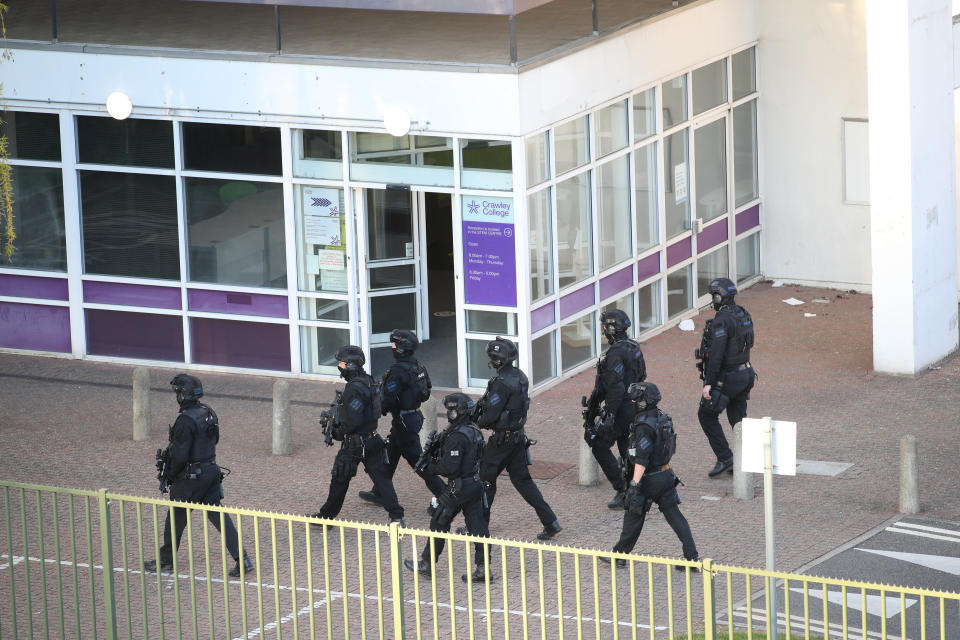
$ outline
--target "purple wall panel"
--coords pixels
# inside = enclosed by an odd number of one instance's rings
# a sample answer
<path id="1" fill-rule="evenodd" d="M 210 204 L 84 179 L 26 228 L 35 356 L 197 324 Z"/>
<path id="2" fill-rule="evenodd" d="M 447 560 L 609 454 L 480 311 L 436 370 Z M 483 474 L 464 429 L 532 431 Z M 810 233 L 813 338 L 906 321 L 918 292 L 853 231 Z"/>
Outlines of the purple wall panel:
<path id="1" fill-rule="evenodd" d="M 284 371 L 290 371 L 290 356 L 289 329 L 286 324 L 268 324 L 204 318 L 191 318 L 191 329 L 193 361 L 199 363 L 238 367 Z"/>
<path id="2" fill-rule="evenodd" d="M 725 220 L 715 223 L 705 228 L 697 236 L 697 244 L 699 253 L 705 252 L 728 239 L 728 230 L 727 232 L 728 223 L 726 219 Z"/>
<path id="3" fill-rule="evenodd" d="M 531 332 L 535 332 L 552 324 L 555 320 L 555 304 L 553 302 L 531 311 Z"/>
<path id="4" fill-rule="evenodd" d="M 69 308 L 44 305 L 24 304 L 0 302 L 0 347 L 66 353 L 71 352 Z"/>
<path id="5" fill-rule="evenodd" d="M 736 215 L 735 230 L 738 235 L 760 224 L 760 205 L 758 204 L 737 214 Z"/>
<path id="6" fill-rule="evenodd" d="M 659 273 L 660 271 L 660 253 L 658 252 L 646 257 L 638 262 L 637 267 L 637 281 L 640 282 Z"/>
<path id="7" fill-rule="evenodd" d="M 92 281 L 84 281 L 83 286 L 84 302 L 170 309 L 181 309 L 181 293 L 179 288 L 119 283 Z"/>
<path id="8" fill-rule="evenodd" d="M 8 274 L 0 274 L 0 295 L 15 297 L 36 298 L 65 301 L 69 299 L 67 279 L 57 278 L 30 276 L 24 276 Z"/>
<path id="9" fill-rule="evenodd" d="M 630 287 L 633 283 L 633 266 L 627 266 L 619 271 L 602 278 L 599 282 L 599 296 L 601 300 L 605 299 L 613 295 Z"/>
<path id="10" fill-rule="evenodd" d="M 87 352 L 93 355 L 99 355 L 178 362 L 184 362 L 183 333 L 182 318 L 178 316 L 92 309 L 86 309 L 85 314 L 86 320 Z"/>
<path id="11" fill-rule="evenodd" d="M 560 298 L 559 305 L 561 319 L 568 317 L 594 304 L 595 302 L 594 286 L 591 284 L 576 291 Z"/>
<path id="12" fill-rule="evenodd" d="M 242 293 L 210 290 L 188 289 L 188 310 L 284 318 L 288 318 L 288 304 L 286 296 Z"/>
<path id="13" fill-rule="evenodd" d="M 692 257 L 692 247 L 691 238 L 688 237 L 667 247 L 667 267 L 668 269 L 688 258 Z"/>

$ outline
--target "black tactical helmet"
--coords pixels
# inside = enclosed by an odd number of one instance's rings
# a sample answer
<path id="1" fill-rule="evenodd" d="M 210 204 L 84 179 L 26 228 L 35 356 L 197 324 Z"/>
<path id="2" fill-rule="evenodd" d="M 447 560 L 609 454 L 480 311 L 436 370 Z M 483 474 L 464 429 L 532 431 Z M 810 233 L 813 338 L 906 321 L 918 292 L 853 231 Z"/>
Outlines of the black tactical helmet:
<path id="1" fill-rule="evenodd" d="M 518 350 L 514 342 L 506 338 L 499 337 L 488 342 L 486 351 L 492 367 L 498 370 L 518 357 Z"/>
<path id="2" fill-rule="evenodd" d="M 198 401 L 203 395 L 203 390 L 201 382 L 195 377 L 183 373 L 179 373 L 173 378 L 170 383 L 176 395 L 178 403 L 182 405 L 187 402 Z"/>
<path id="3" fill-rule="evenodd" d="M 719 310 L 724 304 L 730 304 L 737 293 L 737 287 L 729 278 L 717 278 L 710 283 L 708 290 L 712 299 L 712 304 L 715 310 Z"/>
<path id="4" fill-rule="evenodd" d="M 653 382 L 636 382 L 629 386 L 627 391 L 628 397 L 636 403 L 638 409 L 642 410 L 652 408 L 658 404 L 662 397 L 658 388 Z"/>
<path id="5" fill-rule="evenodd" d="M 345 363 L 345 367 L 341 371 L 341 373 L 357 373 L 363 370 L 365 362 L 365 356 L 363 351 L 359 346 L 351 345 L 344 345 L 336 352 L 335 357 L 338 363 L 341 362 Z"/>
<path id="6" fill-rule="evenodd" d="M 419 346 L 419 341 L 416 335 L 411 331 L 403 329 L 393 329 L 389 335 L 389 339 L 394 345 L 394 356 L 404 356 L 413 354 Z"/>
<path id="7" fill-rule="evenodd" d="M 626 331 L 631 325 L 630 319 L 625 312 L 619 309 L 604 311 L 601 315 L 601 326 L 603 334 L 611 344 L 617 339 L 623 339 L 626 335 Z"/>
<path id="8" fill-rule="evenodd" d="M 443 404 L 446 409 L 447 419 L 452 423 L 458 422 L 462 419 L 471 415 L 475 405 L 474 401 L 468 396 L 462 393 L 454 393 L 444 397 Z"/>

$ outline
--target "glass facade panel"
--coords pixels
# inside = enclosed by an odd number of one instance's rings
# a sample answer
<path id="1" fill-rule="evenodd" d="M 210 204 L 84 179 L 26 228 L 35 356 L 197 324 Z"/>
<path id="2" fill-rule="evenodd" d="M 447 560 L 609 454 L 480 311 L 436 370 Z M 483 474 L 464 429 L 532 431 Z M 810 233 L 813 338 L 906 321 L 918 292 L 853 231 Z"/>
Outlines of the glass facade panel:
<path id="1" fill-rule="evenodd" d="M 756 74 L 755 47 L 751 48 L 732 55 L 732 99 L 736 100 L 752 93 L 757 90 Z"/>
<path id="2" fill-rule="evenodd" d="M 273 324 L 204 318 L 190 318 L 193 363 L 281 371 L 290 371 L 290 332 L 287 324 Z"/>
<path id="3" fill-rule="evenodd" d="M 528 196 L 530 266 L 531 288 L 531 301 L 536 301 L 554 293 L 553 250 L 552 218 L 551 213 L 551 189 L 548 188 Z"/>
<path id="4" fill-rule="evenodd" d="M 196 282 L 282 288 L 287 287 L 282 184 L 274 183 L 197 178 L 185 178 L 184 183 L 189 251 L 189 280 Z"/>
<path id="5" fill-rule="evenodd" d="M 7 136 L 9 158 L 48 161 L 61 161 L 61 149 L 59 117 L 56 113 L 42 113 L 15 111 L 3 111 L 0 115 L 0 136 Z"/>
<path id="6" fill-rule="evenodd" d="M 172 121 L 129 118 L 121 121 L 110 117 L 79 116 L 76 118 L 78 155 L 79 162 L 84 163 L 133 166 L 174 169 L 173 126 Z"/>
<path id="7" fill-rule="evenodd" d="M 434 186 L 454 186 L 453 160 L 453 138 L 411 135 L 398 137 L 380 133 L 350 132 L 351 177 L 356 180 L 376 181 L 397 184 L 412 184 Z"/>
<path id="8" fill-rule="evenodd" d="M 601 317 L 603 312 L 618 309 L 624 312 L 630 320 L 631 325 L 627 330 L 627 335 L 634 338 L 637 334 L 637 328 L 635 320 L 634 307 L 634 294 L 631 293 L 613 302 L 607 304 L 601 307 Z M 611 346 L 605 337 L 600 337 L 601 351 L 605 351 Z"/>
<path id="9" fill-rule="evenodd" d="M 696 215 L 704 221 L 711 220 L 727 212 L 726 118 L 724 118 L 697 129 L 694 134 L 696 165 L 696 194 L 697 200 Z"/>
<path id="10" fill-rule="evenodd" d="M 594 125 L 597 148 L 597 157 L 602 157 L 627 146 L 628 142 L 628 121 L 627 100 L 619 102 L 599 110 L 594 116 Z"/>
<path id="11" fill-rule="evenodd" d="M 513 186 L 512 163 L 512 146 L 510 141 L 476 140 L 461 140 L 461 187 L 466 188 L 497 190 L 512 190 Z"/>
<path id="12" fill-rule="evenodd" d="M 720 249 L 700 257 L 697 262 L 697 295 L 702 296 L 707 295 L 710 282 L 717 278 L 724 277 L 728 277 L 729 265 L 728 252 L 728 247 L 725 246 Z"/>
<path id="13" fill-rule="evenodd" d="M 349 306 L 348 301 L 344 300 L 319 298 L 299 298 L 299 318 L 306 320 L 334 321 L 349 322 Z"/>
<path id="14" fill-rule="evenodd" d="M 349 329 L 325 327 L 300 326 L 301 370 L 306 373 L 339 375 L 335 353 L 342 346 L 351 342 Z"/>
<path id="15" fill-rule="evenodd" d="M 482 340 L 466 339 L 467 351 L 467 369 L 468 385 L 476 387 L 485 387 L 493 370 L 488 367 L 489 359 L 486 353 L 487 340 Z"/>
<path id="16" fill-rule="evenodd" d="M 693 114 L 697 115 L 727 102 L 727 73 L 726 58 L 725 58 L 694 70 L 692 74 L 693 92 Z"/>
<path id="17" fill-rule="evenodd" d="M 398 294 L 370 297 L 371 334 L 388 334 L 395 328 L 407 329 L 417 333 L 417 298 L 415 293 Z"/>
<path id="18" fill-rule="evenodd" d="M 184 169 L 219 172 L 242 173 L 278 176 L 282 175 L 280 129 L 276 127 L 266 127 L 186 122 L 182 124 Z"/>
<path id="19" fill-rule="evenodd" d="M 633 106 L 634 140 L 638 141 L 656 134 L 657 130 L 656 125 L 656 91 L 654 87 L 633 96 Z"/>
<path id="20" fill-rule="evenodd" d="M 530 187 L 541 183 L 550 178 L 549 139 L 548 132 L 544 132 L 538 135 L 530 137 L 525 140 L 526 169 L 527 173 L 527 186 Z"/>
<path id="21" fill-rule="evenodd" d="M 584 165 L 589 162 L 590 158 L 587 123 L 587 117 L 585 116 L 557 127 L 554 131 L 554 145 L 556 157 L 555 161 L 557 175 L 561 174 Z"/>
<path id="22" fill-rule="evenodd" d="M 692 266 L 687 266 L 671 273 L 667 275 L 667 314 L 670 319 L 693 307 L 693 295 Z"/>
<path id="23" fill-rule="evenodd" d="M 511 336 L 517 336 L 517 314 L 513 313 L 499 312 L 479 310 L 466 310 L 466 330 L 469 332 L 493 334 Z"/>
<path id="24" fill-rule="evenodd" d="M 661 89 L 663 128 L 666 129 L 686 121 L 688 117 L 687 98 L 687 76 L 683 75 L 661 84 Z"/>
<path id="25" fill-rule="evenodd" d="M 635 190 L 637 225 L 637 249 L 642 250 L 652 247 L 659 243 L 659 234 L 658 149 L 657 142 L 653 142 L 635 151 L 634 156 L 635 178 Z"/>
<path id="26" fill-rule="evenodd" d="M 5 253 L 0 250 L 0 266 L 65 272 L 67 267 L 66 260 L 63 186 L 61 169 L 55 168 L 18 166 L 10 166 L 13 191 L 13 223 L 16 236 L 13 256 L 8 260 Z"/>
<path id="27" fill-rule="evenodd" d="M 737 207 L 759 197 L 757 139 L 757 100 L 752 100 L 733 109 L 734 165 L 735 201 Z"/>
<path id="28" fill-rule="evenodd" d="M 411 191 L 392 189 L 383 190 L 365 189 L 367 200 L 368 261 L 399 259 L 413 257 L 413 216 Z"/>
<path id="29" fill-rule="evenodd" d="M 85 314 L 85 323 L 87 343 L 87 354 L 96 355 L 178 362 L 184 362 L 183 322 L 179 315 L 161 315 L 93 309 L 86 309 Z"/>
<path id="30" fill-rule="evenodd" d="M 537 338 L 532 341 L 532 369 L 530 378 L 531 384 L 535 386 L 543 382 L 556 377 L 557 373 L 556 344 L 555 345 L 556 332 L 552 331 Z"/>
<path id="31" fill-rule="evenodd" d="M 297 177 L 324 179 L 341 179 L 343 174 L 342 153 L 342 137 L 340 131 L 326 130 L 299 130 L 293 132 L 294 140 L 293 175 Z"/>
<path id="32" fill-rule="evenodd" d="M 561 359 L 564 373 L 565 372 L 596 357 L 596 345 L 597 329 L 595 313 L 590 313 L 560 327 Z"/>
<path id="33" fill-rule="evenodd" d="M 415 266 L 411 264 L 406 264 L 368 269 L 369 275 L 369 287 L 371 291 L 395 288 L 416 286 L 416 281 Z"/>
<path id="34" fill-rule="evenodd" d="M 689 129 L 684 129 L 667 137 L 664 146 L 664 177 L 666 237 L 669 239 L 691 228 L 689 192 Z"/>
<path id="35" fill-rule="evenodd" d="M 638 312 L 635 324 L 634 322 L 637 335 L 645 331 L 661 326 L 663 323 L 662 316 L 661 293 L 661 280 L 658 280 L 640 288 L 637 293 L 638 303 Z"/>
<path id="36" fill-rule="evenodd" d="M 601 271 L 619 263 L 631 257 L 632 253 L 630 210 L 630 155 L 625 155 L 598 167 L 597 190 L 599 232 L 599 261 Z"/>
<path id="37" fill-rule="evenodd" d="M 177 203 L 175 178 L 171 176 L 145 175 L 92 171 L 79 171 L 85 272 L 91 274 L 179 280 L 179 244 L 177 226 Z"/>
<path id="38" fill-rule="evenodd" d="M 558 241 L 559 285 L 561 289 L 593 275 L 592 256 L 592 220 L 590 178 L 589 173 L 584 173 L 557 184 L 557 229 Z"/>
<path id="39" fill-rule="evenodd" d="M 755 233 L 738 241 L 736 245 L 737 265 L 737 281 L 738 283 L 756 276 L 760 274 L 760 233 Z"/>
<path id="40" fill-rule="evenodd" d="M 346 223 L 344 193 L 342 189 L 326 187 L 311 187 L 296 185 L 295 190 L 295 207 L 297 240 L 298 284 L 300 290 L 346 293 L 348 289 L 346 255 Z"/>

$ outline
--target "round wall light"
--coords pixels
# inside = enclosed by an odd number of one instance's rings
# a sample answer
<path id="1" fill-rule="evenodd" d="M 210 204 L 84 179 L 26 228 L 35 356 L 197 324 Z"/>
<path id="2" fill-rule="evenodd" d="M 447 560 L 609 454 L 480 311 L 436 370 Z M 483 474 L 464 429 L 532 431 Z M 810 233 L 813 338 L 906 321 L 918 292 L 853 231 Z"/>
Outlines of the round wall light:
<path id="1" fill-rule="evenodd" d="M 124 92 L 117 91 L 110 94 L 106 101 L 106 107 L 109 115 L 115 119 L 120 120 L 126 119 L 132 112 L 132 103 L 130 99 Z"/>
<path id="2" fill-rule="evenodd" d="M 386 110 L 384 116 L 384 125 L 387 131 L 392 135 L 396 137 L 406 136 L 409 132 L 411 127 L 411 120 L 409 114 L 401 108 L 391 107 Z"/>

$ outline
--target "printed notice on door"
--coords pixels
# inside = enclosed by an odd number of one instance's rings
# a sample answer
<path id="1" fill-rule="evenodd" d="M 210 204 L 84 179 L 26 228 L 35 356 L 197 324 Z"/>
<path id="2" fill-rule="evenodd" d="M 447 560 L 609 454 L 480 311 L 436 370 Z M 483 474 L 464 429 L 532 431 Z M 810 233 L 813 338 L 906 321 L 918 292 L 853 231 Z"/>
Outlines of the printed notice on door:
<path id="1" fill-rule="evenodd" d="M 341 213 L 339 205 L 339 190 L 326 188 L 304 187 L 303 191 L 304 237 L 307 243 L 324 246 L 337 247 L 344 245 L 341 230 Z"/>
<path id="2" fill-rule="evenodd" d="M 463 269 L 465 280 L 465 303 L 515 307 L 517 295 L 516 278 L 515 234 L 513 200 L 509 198 L 499 198 L 471 196 L 464 196 L 462 202 Z"/>

